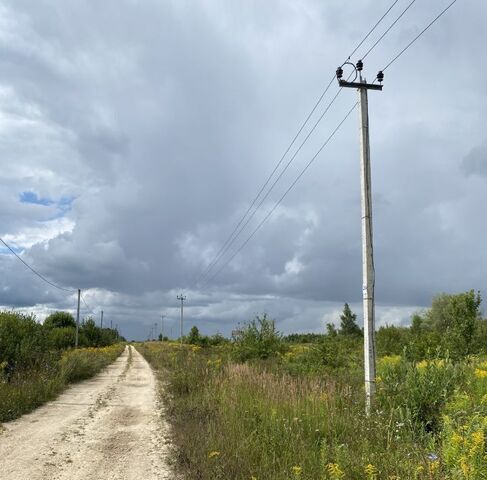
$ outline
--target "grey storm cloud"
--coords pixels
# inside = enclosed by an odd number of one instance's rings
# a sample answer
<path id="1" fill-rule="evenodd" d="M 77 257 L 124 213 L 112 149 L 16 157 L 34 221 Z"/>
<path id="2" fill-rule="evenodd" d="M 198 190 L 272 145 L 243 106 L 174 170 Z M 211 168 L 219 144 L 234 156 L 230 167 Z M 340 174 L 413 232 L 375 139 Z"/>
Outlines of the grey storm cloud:
<path id="1" fill-rule="evenodd" d="M 207 333 L 230 333 L 235 326 L 266 310 L 284 331 L 323 330 L 324 323 L 336 321 L 344 301 L 360 313 L 361 267 L 358 123 L 355 111 L 253 239 L 210 282 L 196 283 L 246 210 L 334 72 L 391 2 L 366 0 L 349 4 L 339 1 L 202 2 L 109 0 L 102 2 L 4 0 L 0 2 L 0 124 L 0 235 L 22 252 L 23 258 L 57 284 L 84 291 L 84 315 L 101 310 L 131 338 L 143 338 L 164 311 L 177 336 L 178 306 L 175 296 L 183 289 L 187 295 L 187 320 Z M 378 315 L 379 323 L 405 324 L 413 311 L 426 307 L 437 292 L 487 288 L 485 277 L 487 223 L 480 221 L 487 200 L 484 114 L 487 96 L 479 81 L 486 67 L 479 62 L 486 34 L 482 23 L 487 5 L 458 3 L 386 72 L 384 91 L 369 94 L 371 128 Z M 0 305 L 34 311 L 41 317 L 56 308 L 74 309 L 75 297 L 46 286 L 6 251 L 0 249 Z M 356 101 L 355 91 L 343 91 L 229 253 L 247 238 Z M 367 58 L 365 70 L 370 81 L 448 2 L 438 1 L 415 5 Z M 399 1 L 386 21 L 355 55 L 363 54 L 407 4 Z M 19 201 L 24 191 L 53 201 L 47 205 Z M 337 90 L 334 85 L 313 118 L 317 118 Z M 59 202 L 72 199 L 64 209 Z"/>

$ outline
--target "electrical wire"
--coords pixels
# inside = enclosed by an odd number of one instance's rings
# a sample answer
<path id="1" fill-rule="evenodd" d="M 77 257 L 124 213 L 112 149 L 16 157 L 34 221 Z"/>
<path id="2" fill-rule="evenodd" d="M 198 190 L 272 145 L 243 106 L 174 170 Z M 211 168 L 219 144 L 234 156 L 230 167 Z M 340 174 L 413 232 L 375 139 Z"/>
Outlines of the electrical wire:
<path id="1" fill-rule="evenodd" d="M 16 253 L 14 249 L 9 246 L 1 237 L 0 242 L 4 244 L 7 249 L 19 260 L 33 273 L 37 276 L 42 280 L 51 286 L 63 291 L 73 294 L 77 293 L 77 290 L 69 289 L 56 284 L 45 277 L 32 267 L 26 262 Z M 80 294 L 81 299 L 89 313 L 95 314 L 94 310 L 90 308 L 82 295 Z"/>
<path id="2" fill-rule="evenodd" d="M 275 204 L 272 208 L 247 238 L 225 263 L 207 280 L 206 284 L 210 282 L 214 278 L 223 270 L 248 243 L 265 223 L 281 203 L 287 195 L 298 182 L 321 152 L 332 139 L 356 107 L 358 103 L 357 101 L 339 123 L 337 126 L 309 161 Z"/>
<path id="3" fill-rule="evenodd" d="M 389 32 L 398 22 L 404 15 L 415 2 L 417 0 L 412 0 L 407 6 L 394 21 L 378 39 L 369 49 L 362 57 L 363 61 L 375 48 L 383 39 Z"/>
<path id="4" fill-rule="evenodd" d="M 54 287 L 60 290 L 71 293 L 76 293 L 76 291 L 74 290 L 65 288 L 54 283 L 49 280 L 41 274 L 38 272 L 20 257 L 1 237 L 0 240 L 10 252 L 12 252 L 18 260 L 19 260 L 30 270 L 37 276 L 45 282 L 53 287 Z"/>
<path id="5" fill-rule="evenodd" d="M 401 50 L 382 70 L 383 72 L 396 61 L 407 50 L 436 22 L 455 4 L 457 0 L 453 0 L 450 4 L 439 13 L 428 25 Z"/>
<path id="6" fill-rule="evenodd" d="M 197 278 L 194 284 L 198 285 L 200 281 L 205 279 L 214 267 L 231 247 L 245 228 L 250 222 L 276 185 L 287 170 L 311 135 L 335 101 L 341 90 L 340 89 L 327 106 L 283 169 L 255 208 L 254 207 L 263 192 L 282 163 L 304 128 L 330 88 L 335 78 L 334 74 L 325 89 L 303 123 L 279 161 L 274 168 L 244 214 L 211 261 Z M 350 54 L 348 59 L 356 52 L 376 29 L 399 0 L 395 0 L 364 37 Z M 411 4 L 399 16 L 388 29 L 386 33 L 395 25 L 404 14 Z M 376 43 L 368 50 L 367 55 L 375 48 L 385 35 L 384 33 Z"/>
<path id="7" fill-rule="evenodd" d="M 88 313 L 95 315 L 95 311 L 90 307 L 89 306 L 86 302 L 82 294 L 80 294 L 80 297 L 83 303 L 88 311 Z"/>
<path id="8" fill-rule="evenodd" d="M 392 9 L 398 2 L 400 0 L 395 0 L 393 3 L 376 23 L 362 40 L 355 48 L 352 52 L 348 57 L 349 60 L 358 50 L 362 45 L 375 30 L 382 21 Z"/>
<path id="9" fill-rule="evenodd" d="M 205 286 L 223 270 L 248 243 L 272 214 L 289 192 L 299 180 L 323 149 L 333 137 L 357 105 L 357 103 L 352 107 L 336 128 L 292 183 L 273 207 L 241 245 L 221 267 L 211 276 L 205 282 Z M 458 1 L 454 0 L 446 7 L 412 40 L 381 70 L 384 71 L 390 66 L 408 49 L 435 23 Z M 396 19 L 366 53 L 362 58 L 365 58 L 378 44 L 399 20 L 416 1 L 412 0 Z"/>
<path id="10" fill-rule="evenodd" d="M 243 225 L 240 221 L 241 226 L 236 234 L 227 244 L 213 264 L 214 266 L 221 259 L 237 239 L 241 233 L 250 222 L 268 197 L 276 185 L 280 180 L 289 167 L 317 127 L 325 115 L 329 110 L 337 98 L 341 91 L 341 88 L 340 88 L 322 113 L 298 148 L 274 181 L 266 193 L 261 199 L 258 205 L 247 219 Z M 204 275 L 199 278 L 204 280 Z"/>
<path id="11" fill-rule="evenodd" d="M 255 197 L 246 211 L 213 259 L 196 279 L 193 284 L 198 284 L 200 280 L 204 278 L 219 261 L 243 230 L 250 220 L 249 219 L 241 229 L 240 227 L 251 211 L 261 195 L 284 160 L 286 156 L 307 124 L 333 83 L 335 79 L 335 75 L 333 75 L 329 82 L 289 145 Z M 395 0 L 364 37 L 349 55 L 348 59 L 359 49 L 380 24 L 387 15 L 398 2 L 400 0 Z M 318 124 L 329 109 L 331 105 L 328 105 L 324 112 L 308 134 L 305 140 L 294 154 L 291 161 L 295 158 L 304 144 L 316 128 Z M 262 200 L 249 218 L 252 218 L 263 203 Z M 281 178 L 284 171 L 286 171 L 291 162 L 289 162 L 278 178 Z M 267 193 L 266 198 L 277 182 L 274 182 Z M 337 96 L 335 96 L 331 103 L 333 103 Z M 376 46 L 378 42 L 372 48 Z"/>

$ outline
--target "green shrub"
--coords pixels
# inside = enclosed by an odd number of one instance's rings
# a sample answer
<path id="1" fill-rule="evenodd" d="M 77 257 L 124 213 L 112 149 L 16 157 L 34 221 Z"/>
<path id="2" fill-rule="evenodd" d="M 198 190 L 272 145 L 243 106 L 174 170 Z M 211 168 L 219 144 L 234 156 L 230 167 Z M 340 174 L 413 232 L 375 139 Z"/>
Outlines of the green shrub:
<path id="1" fill-rule="evenodd" d="M 236 359 L 243 361 L 254 358 L 265 359 L 276 355 L 283 352 L 286 348 L 281 335 L 276 329 L 274 320 L 269 319 L 265 313 L 261 317 L 258 316 L 253 320 L 244 325 L 243 329 L 235 332 L 233 337 L 235 346 L 234 351 L 234 355 Z"/>
<path id="2" fill-rule="evenodd" d="M 456 387 L 461 384 L 465 378 L 465 365 L 456 364 L 449 360 L 440 359 L 426 360 L 416 363 L 400 359 L 398 362 L 388 362 L 379 366 L 378 377 L 378 396 L 379 404 L 389 410 L 399 409 L 412 421 L 417 428 L 429 432 L 438 432 L 440 424 L 442 409 L 454 392 Z"/>

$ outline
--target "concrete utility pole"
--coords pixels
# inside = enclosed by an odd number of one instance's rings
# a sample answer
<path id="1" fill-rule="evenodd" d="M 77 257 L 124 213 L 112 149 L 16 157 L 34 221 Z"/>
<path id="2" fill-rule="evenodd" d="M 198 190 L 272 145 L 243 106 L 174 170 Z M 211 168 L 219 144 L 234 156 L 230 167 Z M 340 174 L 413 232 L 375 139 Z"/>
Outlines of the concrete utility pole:
<path id="1" fill-rule="evenodd" d="M 182 346 L 183 340 L 183 312 L 184 306 L 183 308 L 183 303 L 186 299 L 186 295 L 185 297 L 183 294 L 181 294 L 177 296 L 177 299 L 181 301 L 180 314 L 180 342 Z"/>
<path id="2" fill-rule="evenodd" d="M 76 325 L 75 340 L 75 348 L 78 348 L 79 332 L 79 327 L 80 307 L 80 301 L 81 291 L 82 290 L 78 289 L 77 309 Z"/>
<path id="3" fill-rule="evenodd" d="M 103 319 L 104 313 L 102 309 L 101 311 L 101 315 L 100 326 L 101 330 L 103 327 Z"/>
<path id="4" fill-rule="evenodd" d="M 362 77 L 363 62 L 359 60 L 356 65 L 346 61 L 336 72 L 340 87 L 357 88 L 358 95 L 360 130 L 361 158 L 360 164 L 361 168 L 361 204 L 362 226 L 362 250 L 363 284 L 362 288 L 364 321 L 364 357 L 365 377 L 366 413 L 369 416 L 375 396 L 376 384 L 375 314 L 374 292 L 375 282 L 375 273 L 373 257 L 372 201 L 371 194 L 371 175 L 368 107 L 368 90 L 382 90 L 382 85 L 369 84 Z M 342 67 L 347 64 L 352 66 L 355 71 L 355 77 L 353 82 L 342 80 L 343 72 Z M 381 83 L 384 77 L 383 72 L 379 71 L 376 79 Z M 355 82 L 358 74 L 360 82 Z"/>
<path id="5" fill-rule="evenodd" d="M 165 315 L 161 314 L 161 341 L 164 337 L 164 321 Z"/>

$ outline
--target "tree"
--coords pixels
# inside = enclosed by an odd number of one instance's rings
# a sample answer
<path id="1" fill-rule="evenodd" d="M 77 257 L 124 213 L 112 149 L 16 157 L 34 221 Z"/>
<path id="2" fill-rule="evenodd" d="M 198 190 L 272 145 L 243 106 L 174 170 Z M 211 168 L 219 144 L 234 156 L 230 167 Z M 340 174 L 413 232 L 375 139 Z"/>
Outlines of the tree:
<path id="1" fill-rule="evenodd" d="M 347 302 L 346 304 L 345 302 L 343 312 L 340 316 L 341 321 L 340 328 L 340 334 L 344 335 L 355 336 L 362 336 L 362 332 L 360 328 L 356 322 L 356 315 L 351 310 Z"/>
<path id="2" fill-rule="evenodd" d="M 479 326 L 481 321 L 481 315 L 480 311 L 481 297 L 480 292 L 476 292 L 473 290 L 458 294 L 440 294 L 433 299 L 431 308 L 425 315 L 425 319 L 424 324 L 431 329 L 441 335 L 443 348 L 448 351 L 451 356 L 458 357 L 472 353 L 473 342 L 476 330 Z"/>
<path id="3" fill-rule="evenodd" d="M 190 331 L 187 337 L 187 343 L 195 345 L 197 345 L 201 343 L 201 337 L 199 331 L 199 329 L 195 326 L 193 326 L 190 330 Z"/>
<path id="4" fill-rule="evenodd" d="M 47 328 L 57 328 L 76 327 L 76 323 L 72 314 L 68 312 L 60 311 L 56 311 L 48 316 L 44 321 L 43 325 Z"/>
<path id="5" fill-rule="evenodd" d="M 338 332 L 334 324 L 332 323 L 327 323 L 326 326 L 326 334 L 331 337 L 334 337 L 338 335 Z"/>
<path id="6" fill-rule="evenodd" d="M 101 346 L 102 340 L 102 334 L 101 329 L 97 327 L 95 321 L 90 317 L 84 321 L 81 331 L 81 334 L 83 334 L 89 346 Z"/>
<path id="7" fill-rule="evenodd" d="M 242 361 L 253 358 L 259 358 L 264 359 L 274 356 L 283 351 L 285 347 L 282 339 L 282 335 L 276 329 L 274 320 L 268 318 L 265 312 L 262 316 L 258 316 L 253 320 L 247 323 L 244 328 L 237 331 L 232 335 L 236 347 L 234 353 L 237 359 Z"/>

